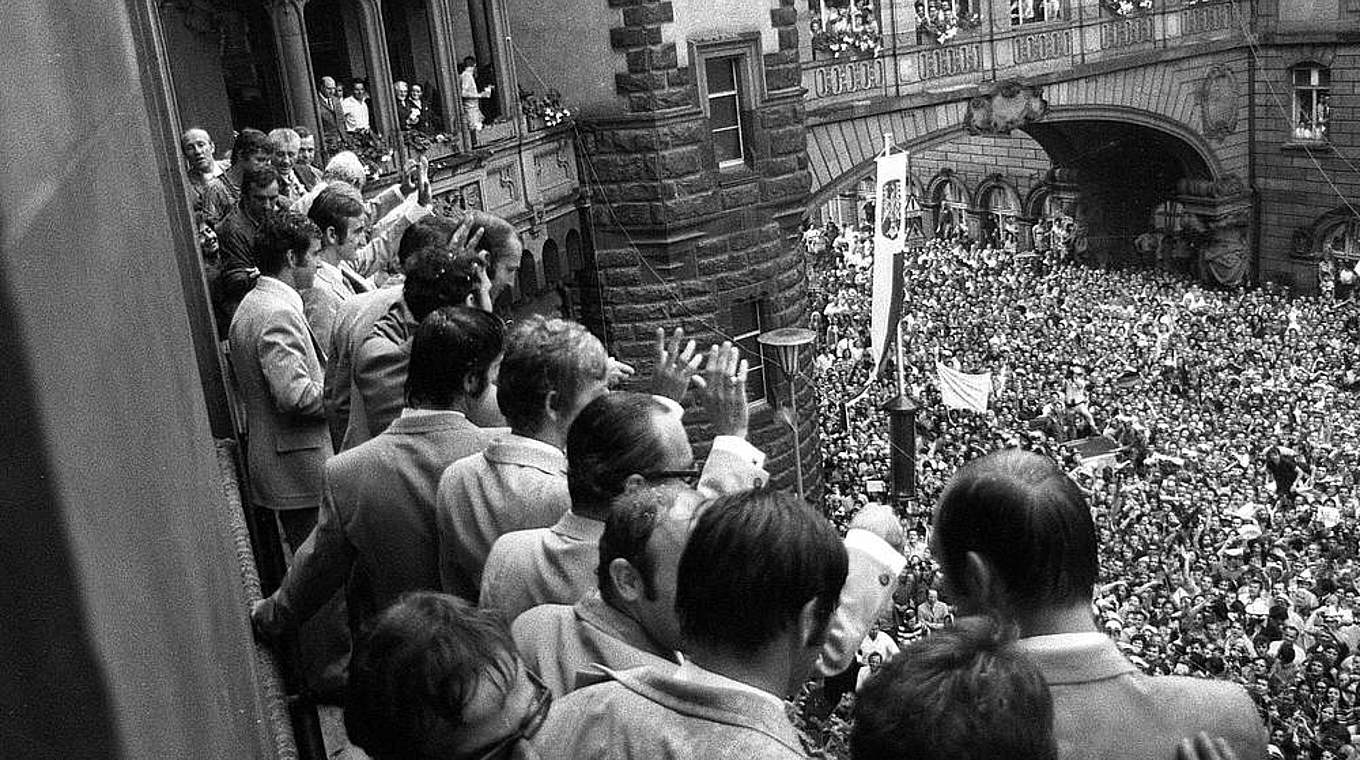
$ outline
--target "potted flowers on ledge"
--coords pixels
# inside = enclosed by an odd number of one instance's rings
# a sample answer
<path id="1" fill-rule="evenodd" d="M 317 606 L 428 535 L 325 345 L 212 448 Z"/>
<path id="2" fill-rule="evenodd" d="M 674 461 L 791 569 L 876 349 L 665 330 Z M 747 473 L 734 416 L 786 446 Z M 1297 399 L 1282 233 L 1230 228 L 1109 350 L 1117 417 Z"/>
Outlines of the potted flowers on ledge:
<path id="1" fill-rule="evenodd" d="M 1153 9 L 1153 0 L 1102 0 L 1102 5 L 1109 11 L 1115 15 L 1126 18 L 1141 16 Z"/>
<path id="2" fill-rule="evenodd" d="M 836 58 L 845 57 L 859 57 L 877 55 L 882 49 L 882 35 L 879 27 L 877 14 L 872 0 L 854 0 L 842 6 L 830 1 L 811 19 L 810 26 L 812 47 L 816 53 Z"/>
<path id="3" fill-rule="evenodd" d="M 980 25 L 980 14 L 960 14 L 952 2 L 942 3 L 927 3 L 918 2 L 915 7 L 917 18 L 918 31 L 923 31 L 933 37 L 938 44 L 945 44 L 957 36 L 961 30 L 975 28 Z"/>
<path id="4" fill-rule="evenodd" d="M 535 131 L 558 126 L 572 117 L 572 112 L 561 103 L 561 94 L 554 89 L 549 89 L 542 95 L 520 88 L 520 103 L 530 131 Z"/>

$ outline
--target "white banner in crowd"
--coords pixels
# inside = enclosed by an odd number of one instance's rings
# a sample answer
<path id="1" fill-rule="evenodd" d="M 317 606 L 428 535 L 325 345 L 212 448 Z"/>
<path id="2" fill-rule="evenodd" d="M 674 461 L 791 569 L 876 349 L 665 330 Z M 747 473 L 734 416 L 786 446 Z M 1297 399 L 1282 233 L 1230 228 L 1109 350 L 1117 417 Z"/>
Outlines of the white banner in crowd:
<path id="1" fill-rule="evenodd" d="M 904 248 L 906 233 L 904 225 L 905 203 L 908 192 L 907 181 L 908 153 L 901 152 L 880 156 L 877 161 L 874 232 L 871 328 L 871 346 L 875 367 L 879 368 L 888 349 L 890 335 L 895 327 L 894 316 L 900 304 L 895 302 L 900 296 L 900 274 L 895 275 L 894 260 Z"/>
<path id="2" fill-rule="evenodd" d="M 952 409 L 971 409 L 978 412 L 986 412 L 992 387 L 992 373 L 970 374 L 955 370 L 937 361 L 938 382 L 944 405 Z"/>

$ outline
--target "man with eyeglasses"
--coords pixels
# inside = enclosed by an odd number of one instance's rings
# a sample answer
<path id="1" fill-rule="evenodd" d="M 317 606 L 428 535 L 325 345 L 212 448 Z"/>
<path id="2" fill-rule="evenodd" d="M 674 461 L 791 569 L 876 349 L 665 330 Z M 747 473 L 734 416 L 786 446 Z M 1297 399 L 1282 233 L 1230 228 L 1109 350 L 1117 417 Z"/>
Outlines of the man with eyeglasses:
<path id="1" fill-rule="evenodd" d="M 765 483 L 764 455 L 744 440 L 748 423 L 745 390 L 747 367 L 737 348 L 727 343 L 709 350 L 698 394 L 710 413 L 716 436 L 708 461 L 698 469 L 681 416 L 684 409 L 668 398 L 636 393 L 603 394 L 582 409 L 566 433 L 567 481 L 572 508 L 550 528 L 511 532 L 497 539 L 485 563 L 479 598 L 481 606 L 502 610 L 510 620 L 537 604 L 572 604 L 591 591 L 599 559 L 598 544 L 616 499 L 628 492 L 639 490 L 650 481 L 691 479 L 699 469 L 698 490 L 708 498 Z"/>
<path id="2" fill-rule="evenodd" d="M 527 741 L 539 731 L 552 703 L 552 693 L 519 658 L 501 617 L 474 607 L 451 595 L 417 591 L 403 597 L 376 618 L 372 627 L 357 642 L 351 665 L 345 705 L 345 726 L 349 739 L 375 760 L 495 760 L 525 756 Z"/>

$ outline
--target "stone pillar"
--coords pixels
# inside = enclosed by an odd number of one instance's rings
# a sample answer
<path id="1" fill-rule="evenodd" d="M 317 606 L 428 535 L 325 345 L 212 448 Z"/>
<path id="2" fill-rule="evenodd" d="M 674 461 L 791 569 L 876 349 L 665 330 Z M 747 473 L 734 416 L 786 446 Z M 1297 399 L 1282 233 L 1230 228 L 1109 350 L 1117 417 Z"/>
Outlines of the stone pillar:
<path id="1" fill-rule="evenodd" d="M 465 122 L 459 94 L 458 61 L 462 53 L 454 48 L 454 37 L 450 24 L 451 15 L 447 0 L 428 0 L 436 67 L 436 77 L 441 105 L 445 118 L 447 131 L 457 137 L 460 152 L 465 152 L 471 148 L 467 129 L 463 126 Z"/>
<path id="2" fill-rule="evenodd" d="M 321 141 L 320 123 L 317 109 L 316 84 L 313 74 L 306 32 L 304 11 L 306 0 L 270 0 L 266 6 L 269 13 L 274 31 L 288 125 L 305 125 L 318 136 L 318 148 Z"/>
<path id="3" fill-rule="evenodd" d="M 653 356 L 655 328 L 681 325 L 702 343 L 731 338 L 733 305 L 756 298 L 765 304 L 762 328 L 807 327 L 806 277 L 798 225 L 810 196 L 795 0 L 783 0 L 769 14 L 778 42 L 774 50 L 749 47 L 752 68 L 763 68 L 764 96 L 752 93 L 745 113 L 747 166 L 719 172 L 707 119 L 699 106 L 693 62 L 680 66 L 675 42 L 663 42 L 663 26 L 674 22 L 671 2 L 608 0 L 618 11 L 620 24 L 610 30 L 611 44 L 627 70 L 616 72 L 615 85 L 625 112 L 615 117 L 593 120 L 583 138 L 583 157 L 594 177 L 590 209 L 595 243 L 594 274 L 603 295 L 602 314 L 611 351 L 647 376 Z M 751 441 L 769 455 L 767 466 L 777 487 L 794 487 L 793 434 L 799 437 L 808 498 L 820 502 L 821 470 L 816 414 L 816 389 L 803 379 L 796 383 L 800 416 L 797 432 L 775 417 L 776 403 L 789 394 L 782 381 L 769 383 L 767 402 L 752 406 Z M 695 440 L 709 440 L 706 420 L 695 414 Z M 810 377 L 811 356 L 800 357 L 799 377 Z M 770 379 L 779 375 L 771 355 Z"/>
<path id="4" fill-rule="evenodd" d="M 1178 198 L 1187 216 L 1193 218 L 1193 226 L 1201 231 L 1202 242 L 1198 247 L 1195 264 L 1197 275 L 1208 284 L 1234 286 L 1245 284 L 1250 274 L 1250 251 L 1249 242 L 1252 208 L 1250 191 L 1237 175 L 1227 175 L 1217 180 L 1183 180 L 1177 185 L 1182 194 Z"/>
<path id="5" fill-rule="evenodd" d="M 387 138 L 389 147 L 396 149 L 401 143 L 396 111 L 395 94 L 391 87 L 393 79 L 387 45 L 380 0 L 357 0 L 356 5 L 360 8 L 362 26 L 364 31 L 364 47 L 370 84 L 371 102 L 377 105 L 376 113 L 371 115 L 374 130 Z"/>

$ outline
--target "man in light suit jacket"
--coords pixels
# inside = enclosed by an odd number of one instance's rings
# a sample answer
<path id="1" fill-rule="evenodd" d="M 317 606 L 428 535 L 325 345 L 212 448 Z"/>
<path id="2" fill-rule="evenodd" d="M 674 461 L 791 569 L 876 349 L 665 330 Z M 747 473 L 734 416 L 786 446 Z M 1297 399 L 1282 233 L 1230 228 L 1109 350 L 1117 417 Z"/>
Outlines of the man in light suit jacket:
<path id="1" fill-rule="evenodd" d="M 636 393 L 611 393 L 600 396 L 583 408 L 569 429 L 566 442 L 571 509 L 551 527 L 510 533 L 497 540 L 488 556 L 482 577 L 480 605 L 503 610 L 510 620 L 539 603 L 573 604 L 593 588 L 598 559 L 598 543 L 613 504 L 621 495 L 659 480 L 683 480 L 696 486 L 706 498 L 760 485 L 768 481 L 763 454 L 745 440 L 748 419 L 745 393 L 746 369 L 735 346 L 711 351 L 702 391 L 717 433 L 708 460 L 698 468 L 681 417 L 684 409 L 668 398 Z"/>
<path id="2" fill-rule="evenodd" d="M 1094 624 L 1091 595 L 1097 578 L 1097 538 L 1089 507 L 1081 491 L 1051 459 L 1018 449 L 1006 449 L 979 458 L 959 469 L 942 495 L 934 516 L 933 549 L 962 614 L 986 613 L 1017 626 L 1021 637 L 1016 646 L 1038 667 L 1051 690 L 1054 703 L 1054 726 L 1061 760 L 1096 758 L 1113 760 L 1175 757 L 1180 741 L 1204 733 L 1225 739 L 1241 758 L 1265 758 L 1265 730 L 1247 693 L 1237 684 L 1173 676 L 1151 677 L 1142 674 Z"/>
<path id="3" fill-rule="evenodd" d="M 533 316 L 517 323 L 510 333 L 498 377 L 497 404 L 511 428 L 511 433 L 496 440 L 485 451 L 452 464 L 441 479 L 438 497 L 438 518 L 441 546 L 441 570 L 445 590 L 475 603 L 479 596 L 483 566 L 495 540 L 510 532 L 552 526 L 568 512 L 572 503 L 567 487 L 567 459 L 563 451 L 568 429 L 582 408 L 608 389 L 609 358 L 603 344 L 579 323 Z"/>
<path id="4" fill-rule="evenodd" d="M 333 347 L 336 321 L 342 303 L 360 293 L 373 290 L 373 283 L 354 270 L 350 263 L 354 258 L 364 230 L 366 209 L 362 197 L 356 189 L 342 183 L 333 183 L 320 193 L 307 212 L 308 217 L 317 225 L 321 235 L 320 261 L 313 287 L 302 293 L 305 314 L 316 338 L 323 347 Z"/>
<path id="5" fill-rule="evenodd" d="M 406 383 L 410 404 L 388 430 L 362 445 L 338 455 L 326 463 L 321 514 L 317 528 L 298 553 L 280 588 L 251 612 L 258 629 L 273 636 L 308 619 L 344 583 L 352 631 L 407 591 L 439 589 L 437 538 L 434 522 L 435 491 L 439 476 L 451 461 L 481 449 L 497 431 L 476 427 L 466 417 L 467 408 L 491 387 L 490 373 L 503 347 L 503 325 L 488 312 L 462 307 L 445 307 L 426 317 L 412 340 L 411 372 Z"/>
<path id="6" fill-rule="evenodd" d="M 277 511 L 288 544 L 296 550 L 303 543 L 315 523 L 320 497 L 323 462 L 333 453 L 323 413 L 323 355 L 306 322 L 299 292 L 311 286 L 317 265 L 316 251 L 319 241 L 315 224 L 296 214 L 277 213 L 265 218 L 253 252 L 261 273 L 257 285 L 245 295 L 229 326 L 231 365 L 247 411 L 249 496 L 253 505 Z"/>
<path id="7" fill-rule="evenodd" d="M 674 607 L 686 645 L 684 664 L 602 671 L 606 682 L 582 688 L 556 701 L 533 743 L 544 760 L 628 757 L 670 759 L 748 760 L 752 758 L 807 758 L 806 751 L 786 715 L 784 699 L 800 687 L 810 673 L 847 572 L 847 556 L 830 524 L 807 504 L 771 489 L 754 489 L 720 497 L 700 512 L 678 564 Z"/>
<path id="8" fill-rule="evenodd" d="M 703 500 L 701 494 L 678 481 L 666 480 L 621 495 L 607 519 L 598 547 L 597 589 L 574 604 L 544 604 L 528 610 L 515 619 L 510 630 L 524 661 L 537 671 L 557 698 L 594 679 L 592 664 L 619 671 L 646 665 L 678 666 L 677 652 L 682 644 L 674 608 L 676 571 L 694 518 Z"/>

